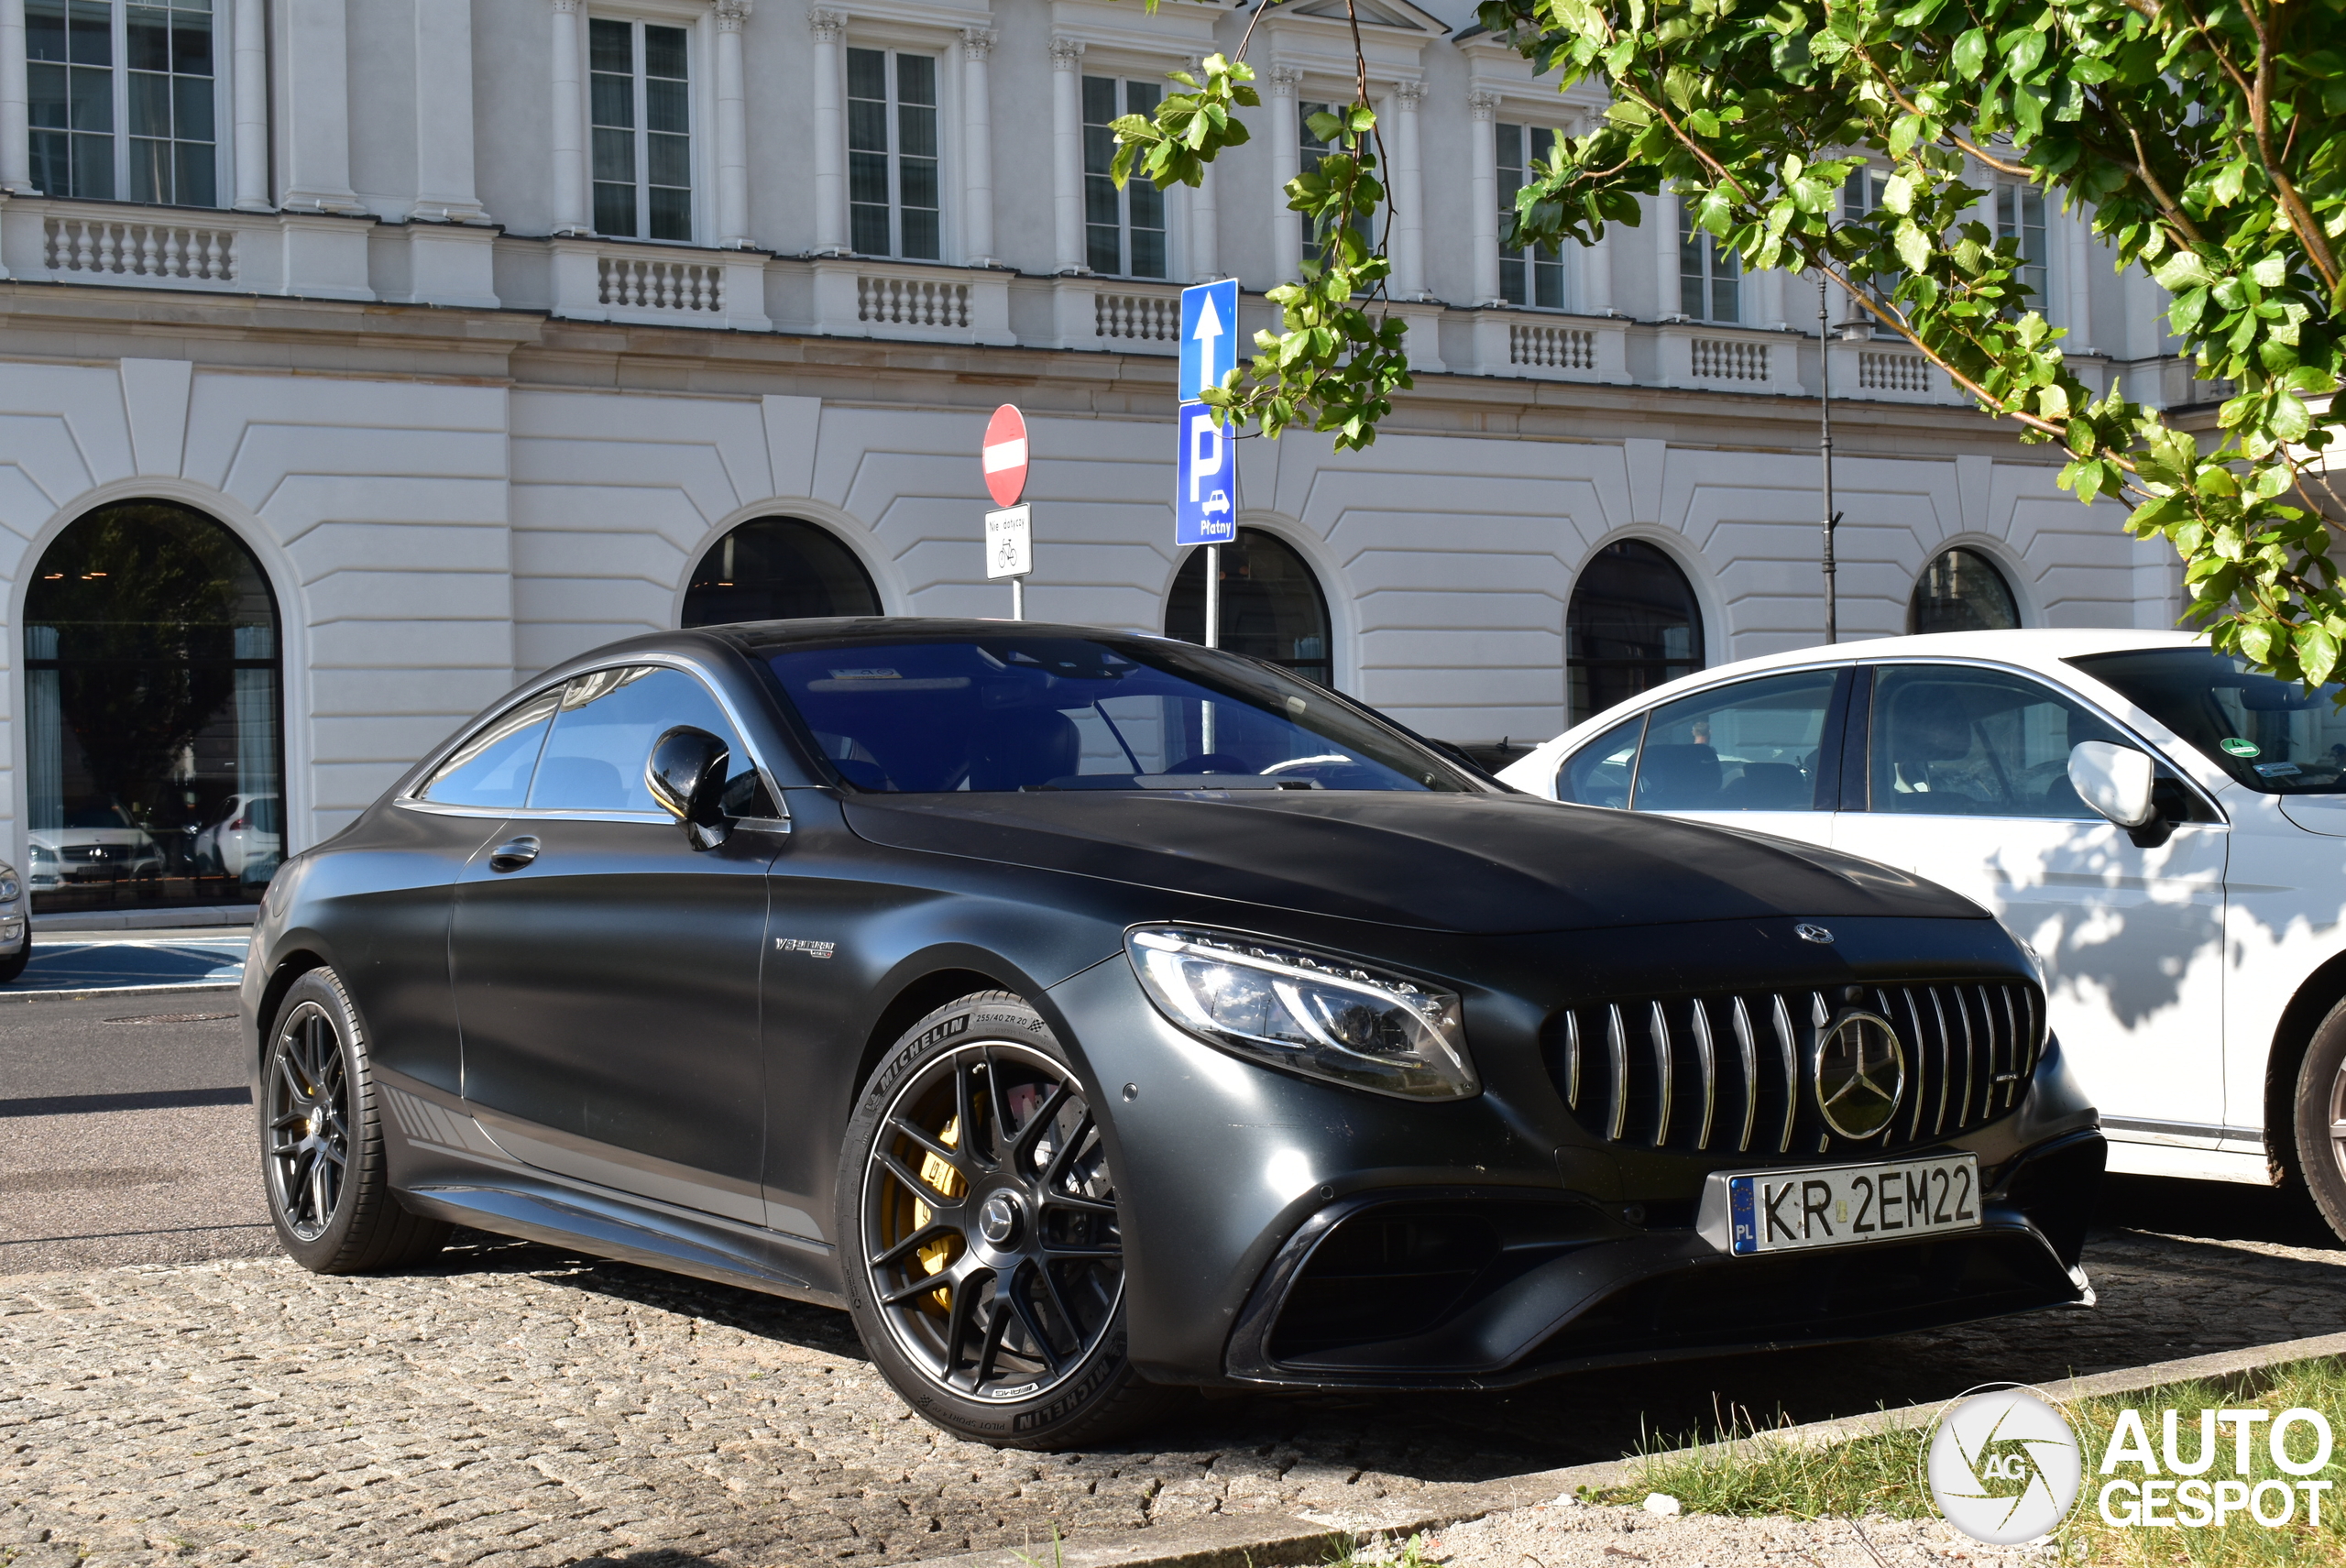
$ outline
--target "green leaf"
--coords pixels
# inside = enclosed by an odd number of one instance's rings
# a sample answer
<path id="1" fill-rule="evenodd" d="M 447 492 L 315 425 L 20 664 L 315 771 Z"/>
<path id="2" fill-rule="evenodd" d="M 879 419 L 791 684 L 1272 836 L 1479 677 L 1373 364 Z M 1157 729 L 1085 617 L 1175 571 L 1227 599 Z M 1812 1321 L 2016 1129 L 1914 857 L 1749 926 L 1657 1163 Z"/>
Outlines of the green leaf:
<path id="1" fill-rule="evenodd" d="M 2153 274 L 2154 280 L 2171 292 L 2178 292 L 2190 288 L 2210 284 L 2213 279 L 2204 261 L 2195 250 L 2178 249 L 2154 269 Z"/>
<path id="2" fill-rule="evenodd" d="M 1989 43 L 1984 28 L 1973 27 L 1959 37 L 1951 52 L 1951 63 L 1956 76 L 1965 80 L 1977 80 L 1987 57 Z"/>
<path id="3" fill-rule="evenodd" d="M 1900 221 L 1895 231 L 1895 245 L 1900 259 L 1910 271 L 1921 273 L 1928 267 L 1933 248 L 1931 237 L 1912 219 Z"/>
<path id="4" fill-rule="evenodd" d="M 2308 685 L 2319 685 L 2327 681 L 2338 662 L 2340 648 L 2339 640 L 2326 627 L 2318 624 L 2298 627 L 2292 637 L 2293 650 Z"/>

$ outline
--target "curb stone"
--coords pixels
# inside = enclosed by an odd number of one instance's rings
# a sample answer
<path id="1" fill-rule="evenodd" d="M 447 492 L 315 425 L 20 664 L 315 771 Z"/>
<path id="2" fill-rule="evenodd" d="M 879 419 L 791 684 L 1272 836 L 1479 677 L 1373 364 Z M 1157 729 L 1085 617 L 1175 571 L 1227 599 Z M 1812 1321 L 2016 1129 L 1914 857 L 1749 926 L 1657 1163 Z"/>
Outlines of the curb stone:
<path id="1" fill-rule="evenodd" d="M 1613 1486 L 1630 1479 L 1639 1462 L 1621 1459 L 1437 1488 L 1420 1501 L 1391 1515 L 1338 1518 L 1308 1513 L 1220 1516 L 1146 1530 L 1119 1540 L 991 1550 L 922 1560 L 916 1568 L 1265 1568 L 1328 1563 L 1348 1539 L 1376 1533 L 1397 1539 L 1549 1501 L 1582 1489 Z M 2183 1382 L 2209 1381 L 2238 1390 L 2254 1387 L 2277 1367 L 2346 1354 L 2346 1332 L 2148 1365 L 2030 1387 L 2059 1402 L 2121 1395 Z M 1821 1446 L 1928 1426 L 1943 1408 L 1942 1401 L 1771 1431 L 1763 1441 Z M 1742 1439 L 1705 1452 L 1741 1453 L 1755 1440 Z"/>
<path id="2" fill-rule="evenodd" d="M 0 1003 L 66 1001 L 215 992 L 231 992 L 240 990 L 240 982 L 192 981 L 58 990 L 0 991 Z"/>

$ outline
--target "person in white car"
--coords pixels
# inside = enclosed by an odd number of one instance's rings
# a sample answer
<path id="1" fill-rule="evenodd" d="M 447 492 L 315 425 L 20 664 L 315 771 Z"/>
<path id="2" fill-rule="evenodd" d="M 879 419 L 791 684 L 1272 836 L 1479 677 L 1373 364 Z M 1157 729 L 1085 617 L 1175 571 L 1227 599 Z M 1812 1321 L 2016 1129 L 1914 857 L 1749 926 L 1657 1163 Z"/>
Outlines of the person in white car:
<path id="1" fill-rule="evenodd" d="M 1960 891 L 1986 906 L 2041 957 L 2054 1031 L 2102 1115 L 2114 1171 L 2267 1183 L 2302 1179 L 2334 1230 L 2346 1238 L 2346 721 L 2336 684 L 2312 693 L 2266 677 L 2185 633 L 2045 630 L 1916 635 L 1769 655 L 1680 677 L 1582 723 L 1509 766 L 1499 776 L 1519 789 L 1583 806 L 1667 813 L 1832 846 Z"/>

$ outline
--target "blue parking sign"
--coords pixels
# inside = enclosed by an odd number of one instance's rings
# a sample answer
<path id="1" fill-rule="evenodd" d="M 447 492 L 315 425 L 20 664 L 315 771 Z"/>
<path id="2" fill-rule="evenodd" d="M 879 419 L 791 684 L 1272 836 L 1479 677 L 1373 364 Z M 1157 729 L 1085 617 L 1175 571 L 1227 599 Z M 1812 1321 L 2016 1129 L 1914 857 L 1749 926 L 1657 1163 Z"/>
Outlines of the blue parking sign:
<path id="1" fill-rule="evenodd" d="M 1178 402 L 1196 401 L 1205 390 L 1219 387 L 1227 374 L 1236 367 L 1238 289 L 1235 279 L 1185 287 L 1180 299 Z"/>
<path id="2" fill-rule="evenodd" d="M 1177 421 L 1178 440 L 1176 515 L 1178 545 L 1228 543 L 1234 540 L 1236 507 L 1236 449 L 1232 428 L 1216 424 L 1210 406 L 1200 403 L 1183 403 Z"/>

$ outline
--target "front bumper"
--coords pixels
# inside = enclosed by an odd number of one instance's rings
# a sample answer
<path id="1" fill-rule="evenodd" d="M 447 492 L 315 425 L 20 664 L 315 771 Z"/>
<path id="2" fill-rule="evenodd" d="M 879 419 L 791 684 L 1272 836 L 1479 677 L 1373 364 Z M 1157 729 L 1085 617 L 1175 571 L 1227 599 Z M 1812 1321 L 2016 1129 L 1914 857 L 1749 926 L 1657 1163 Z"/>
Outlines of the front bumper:
<path id="1" fill-rule="evenodd" d="M 1472 1101 L 1422 1104 L 1361 1093 L 1244 1063 L 1189 1036 L 1156 1013 L 1120 955 L 1051 989 L 1054 1022 L 1102 1091 L 1102 1130 L 1118 1169 L 1126 1251 L 1128 1347 L 1136 1367 L 1155 1381 L 1204 1385 L 1452 1388 L 1515 1385 L 1564 1370 L 1867 1337 L 2080 1301 L 2088 1294 L 2076 1267 L 2104 1157 L 2095 1117 L 2052 1047 L 2015 1109 L 1944 1143 L 1895 1150 L 1898 1157 L 1963 1149 L 1979 1157 L 1986 1205 L 1980 1232 L 1740 1259 L 1719 1252 L 1694 1232 L 1695 1199 L 1708 1172 L 1767 1163 L 1607 1146 L 1586 1135 L 1565 1109 L 1537 1050 L 1506 1043 L 1538 1039 L 1539 1010 L 1498 997 L 1469 1022 L 1485 1091 Z"/>
<path id="2" fill-rule="evenodd" d="M 2036 1147 L 1987 1175 L 1988 1198 L 1979 1231 L 1801 1253 L 1733 1257 L 1688 1228 L 1632 1226 L 1584 1198 L 1470 1189 L 1367 1195 L 1318 1212 L 1283 1246 L 1242 1311 L 1225 1362 L 1232 1378 L 1263 1384 L 1428 1388 L 1506 1387 L 1571 1370 L 1830 1343 L 1934 1327 L 2086 1299 L 2076 1255 L 2104 1158 L 2099 1133 L 2083 1131 Z"/>

